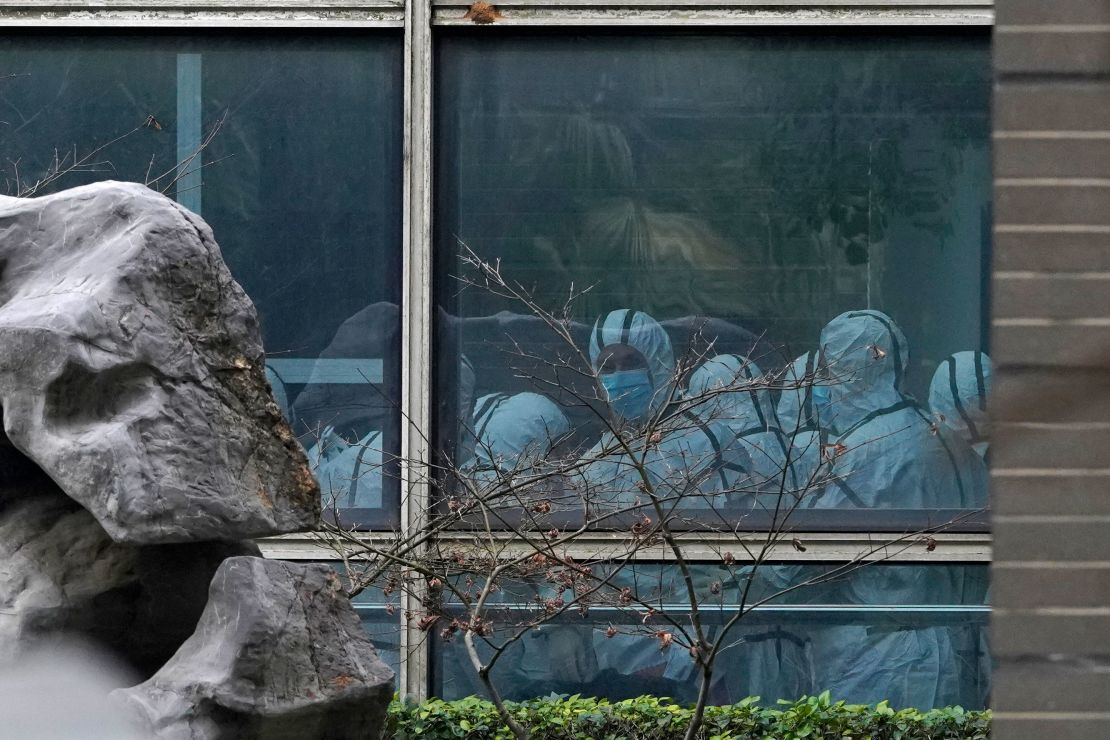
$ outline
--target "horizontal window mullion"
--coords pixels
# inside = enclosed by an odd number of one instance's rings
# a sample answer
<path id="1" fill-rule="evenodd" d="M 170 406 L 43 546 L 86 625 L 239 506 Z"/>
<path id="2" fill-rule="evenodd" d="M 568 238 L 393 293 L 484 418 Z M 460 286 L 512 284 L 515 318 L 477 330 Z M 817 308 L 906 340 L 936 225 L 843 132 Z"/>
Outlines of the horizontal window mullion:
<path id="1" fill-rule="evenodd" d="M 946 562 L 990 562 L 992 542 L 989 534 L 955 534 L 943 533 L 911 538 L 897 544 L 890 533 L 865 533 L 820 533 L 791 536 L 775 545 L 766 559 L 793 562 L 844 562 L 874 552 L 868 559 L 895 562 L 941 563 Z M 716 562 L 726 550 L 740 563 L 750 561 L 742 546 L 758 548 L 766 540 L 765 536 L 700 534 L 695 537 L 680 535 L 678 539 L 686 557 L 695 562 Z M 317 560 L 335 558 L 334 551 L 309 534 L 261 539 L 259 543 L 267 557 L 295 560 Z M 567 544 L 560 549 L 577 560 L 602 558 L 624 550 L 627 533 L 594 533 Z M 662 544 L 641 548 L 633 558 L 639 561 L 671 560 L 671 552 Z M 440 535 L 436 541 L 442 545 L 473 546 L 474 533 L 460 532 Z M 515 545 L 510 544 L 503 556 L 507 557 L 535 550 L 531 544 L 521 541 Z M 360 537 L 387 549 L 391 538 L 385 534 L 361 533 Z M 512 542 L 513 538 L 508 532 L 494 535 L 497 542 Z"/>
<path id="2" fill-rule="evenodd" d="M 295 0 L 274 3 L 244 0 L 225 2 L 221 0 L 180 0 L 114 3 L 107 6 L 90 7 L 88 3 L 74 0 L 67 2 L 32 3 L 0 0 L 0 27 L 123 27 L 228 28 L 251 27 L 266 28 L 347 27 L 351 28 L 402 27 L 404 19 L 404 2 L 400 0 L 377 0 L 365 3 Z"/>
<path id="3" fill-rule="evenodd" d="M 779 2 L 733 3 L 710 0 L 691 0 L 684 2 L 661 0 L 639 0 L 635 2 L 617 3 L 600 0 L 517 0 L 513 2 L 496 4 L 496 15 L 482 27 L 513 26 L 715 26 L 784 26 L 788 25 L 841 26 L 919 26 L 992 25 L 994 20 L 993 3 L 971 0 L 951 0 L 947 2 L 859 2 L 855 0 L 841 0 L 837 2 L 803 2 L 784 0 Z M 445 26 L 466 26 L 475 24 L 468 12 L 470 3 L 463 0 L 434 0 L 432 23 Z"/>

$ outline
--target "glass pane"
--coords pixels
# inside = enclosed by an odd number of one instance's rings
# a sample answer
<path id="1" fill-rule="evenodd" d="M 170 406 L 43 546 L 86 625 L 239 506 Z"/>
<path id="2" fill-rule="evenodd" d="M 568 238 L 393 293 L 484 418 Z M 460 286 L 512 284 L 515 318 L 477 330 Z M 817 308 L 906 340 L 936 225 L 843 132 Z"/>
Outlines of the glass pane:
<path id="1" fill-rule="evenodd" d="M 18 193 L 54 170 L 65 173 L 37 190 L 40 194 L 107 178 L 147 183 L 202 215 L 212 227 L 234 276 L 253 298 L 262 322 L 270 378 L 277 399 L 318 469 L 326 502 L 333 497 L 354 521 L 387 526 L 397 523 L 400 496 L 393 462 L 399 448 L 401 159 L 401 40 L 398 34 L 312 34 L 305 36 L 207 36 L 11 35 L 0 42 L 0 88 L 0 137 L 8 193 Z"/>
<path id="2" fill-rule="evenodd" d="M 353 606 L 377 651 L 379 658 L 393 670 L 396 682 L 399 675 L 401 619 L 399 590 L 382 588 L 389 580 L 383 578 L 381 582 L 373 584 L 356 594 L 351 600 Z M 351 579 L 347 578 L 344 566 L 341 562 L 325 563 L 331 565 L 340 575 L 345 591 L 351 593 Z M 361 572 L 356 578 L 365 577 Z"/>
<path id="3" fill-rule="evenodd" d="M 609 421 L 632 428 L 729 378 L 763 383 L 764 394 L 729 394 L 708 417 L 663 429 L 660 467 L 704 480 L 697 485 L 704 509 L 768 510 L 767 491 L 802 486 L 817 470 L 831 470 L 837 485 L 816 485 L 794 519 L 797 528 L 831 529 L 943 523 L 986 504 L 986 399 L 990 378 L 986 322 L 990 195 L 989 132 L 990 62 L 988 35 L 791 31 L 783 33 L 446 35 L 437 51 L 437 252 L 439 443 L 465 469 L 503 473 L 531 443 L 550 461 L 604 451 Z M 562 322 L 554 328 L 521 300 L 479 284 L 462 287 L 456 276 L 484 283 L 473 261 L 486 260 Z M 635 498 L 618 452 L 592 469 L 626 502 Z M 732 469 L 741 468 L 748 491 L 727 490 Z M 561 314 L 572 288 L 584 292 Z"/>
<path id="4" fill-rule="evenodd" d="M 737 614 L 747 570 L 697 564 L 693 570 L 707 636 L 722 643 L 710 687 L 710 703 L 724 704 L 755 694 L 768 704 L 830 690 L 835 699 L 869 704 L 888 699 L 893 707 L 987 706 L 990 669 L 987 640 L 988 578 L 986 565 L 874 565 L 759 603 L 786 587 L 831 575 L 836 565 L 766 565 L 757 570 L 745 604 L 759 604 L 726 633 L 721 630 Z M 632 588 L 640 607 L 593 605 L 584 617 L 575 609 L 525 633 L 507 649 L 493 670 L 494 681 L 507 698 L 522 699 L 554 693 L 579 693 L 621 699 L 649 693 L 687 702 L 695 700 L 700 675 L 686 648 L 674 643 L 662 650 L 656 630 L 676 632 L 662 614 L 688 625 L 685 591 L 674 566 L 642 565 L 621 571 L 614 587 Z M 433 691 L 446 699 L 483 693 L 460 641 L 436 634 Z M 506 587 L 501 610 L 493 615 L 494 641 L 514 634 L 536 617 L 536 593 L 549 597 L 547 585 Z M 657 613 L 644 619 L 649 607 Z M 483 656 L 492 652 L 483 644 Z"/>

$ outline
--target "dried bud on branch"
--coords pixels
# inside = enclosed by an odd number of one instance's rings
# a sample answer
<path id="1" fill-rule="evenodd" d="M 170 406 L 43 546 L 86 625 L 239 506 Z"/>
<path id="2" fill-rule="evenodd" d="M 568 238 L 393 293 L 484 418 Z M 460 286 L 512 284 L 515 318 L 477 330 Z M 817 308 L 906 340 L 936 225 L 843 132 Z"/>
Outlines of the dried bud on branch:
<path id="1" fill-rule="evenodd" d="M 474 24 L 490 24 L 504 17 L 499 12 L 495 6 L 487 2 L 479 0 L 471 5 L 463 19 L 471 20 Z"/>

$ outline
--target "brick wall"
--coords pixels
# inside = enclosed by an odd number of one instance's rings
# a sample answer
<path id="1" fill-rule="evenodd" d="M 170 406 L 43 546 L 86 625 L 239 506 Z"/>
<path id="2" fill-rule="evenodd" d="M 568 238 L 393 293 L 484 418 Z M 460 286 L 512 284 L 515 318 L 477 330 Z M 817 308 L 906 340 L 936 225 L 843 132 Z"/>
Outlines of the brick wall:
<path id="1" fill-rule="evenodd" d="M 997 738 L 1110 738 L 1110 88 L 1110 2 L 1106 0 L 997 0 L 994 121 L 995 210 L 992 354 L 996 365 L 993 497 L 995 539 L 993 649 L 996 664 L 993 699 Z"/>

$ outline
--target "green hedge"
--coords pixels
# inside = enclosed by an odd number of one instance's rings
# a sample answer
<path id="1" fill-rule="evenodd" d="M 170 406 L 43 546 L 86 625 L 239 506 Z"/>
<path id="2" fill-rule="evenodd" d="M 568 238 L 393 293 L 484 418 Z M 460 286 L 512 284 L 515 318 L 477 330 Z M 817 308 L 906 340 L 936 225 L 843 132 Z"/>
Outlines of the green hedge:
<path id="1" fill-rule="evenodd" d="M 708 707 L 701 737 L 705 740 L 832 738 L 837 740 L 870 738 L 884 740 L 951 738 L 983 739 L 989 737 L 990 711 L 973 712 L 957 707 L 922 712 L 915 709 L 893 710 L 884 702 L 875 706 L 846 704 L 832 701 L 827 692 L 815 697 L 805 697 L 792 704 L 782 704 L 774 708 L 760 707 L 754 697 L 733 705 Z M 671 703 L 669 699 L 648 696 L 617 702 L 575 696 L 508 703 L 511 712 L 536 740 L 680 740 L 688 724 L 692 708 Z M 465 737 L 469 740 L 510 740 L 512 736 L 490 702 L 473 697 L 454 701 L 430 700 L 410 706 L 394 700 L 389 711 L 389 731 L 400 740 L 435 740 Z"/>

